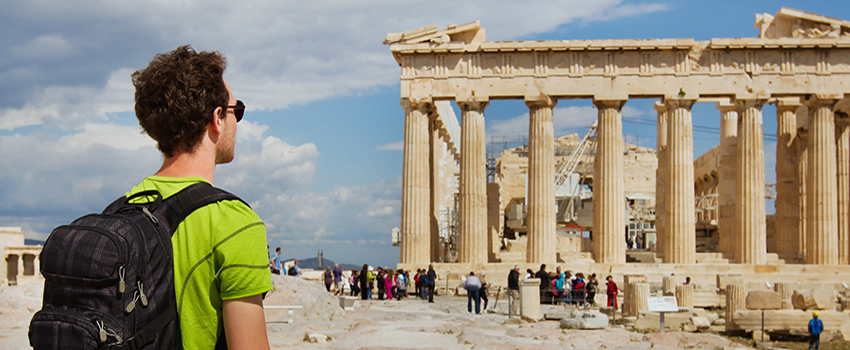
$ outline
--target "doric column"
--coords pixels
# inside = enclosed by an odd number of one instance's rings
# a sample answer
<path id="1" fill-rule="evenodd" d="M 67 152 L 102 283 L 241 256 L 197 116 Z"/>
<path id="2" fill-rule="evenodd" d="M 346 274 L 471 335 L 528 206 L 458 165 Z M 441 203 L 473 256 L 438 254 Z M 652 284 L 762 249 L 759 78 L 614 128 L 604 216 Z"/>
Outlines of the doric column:
<path id="1" fill-rule="evenodd" d="M 738 107 L 734 104 L 719 104 L 715 107 L 721 112 L 720 159 L 720 169 L 718 169 L 718 217 L 719 251 L 732 257 L 734 253 L 735 209 L 736 176 L 737 163 Z"/>
<path id="2" fill-rule="evenodd" d="M 763 128 L 761 109 L 766 100 L 740 100 L 736 102 L 739 107 L 738 130 L 735 211 L 735 261 L 744 264 L 764 264 L 766 260 L 765 184 L 764 175 Z"/>
<path id="3" fill-rule="evenodd" d="M 430 216 L 430 261 L 435 262 L 440 261 L 439 230 L 441 188 L 443 187 L 443 180 L 439 175 L 440 162 L 444 156 L 443 140 L 440 134 L 440 125 L 438 120 L 433 120 L 429 122 L 430 128 L 429 136 L 430 148 L 429 167 L 430 165 L 430 187 L 431 191 Z"/>
<path id="4" fill-rule="evenodd" d="M 665 205 L 665 195 L 667 188 L 668 179 L 667 158 L 667 144 L 668 140 L 667 135 L 667 106 L 661 102 L 656 102 L 653 107 L 657 112 L 657 142 L 656 146 L 657 164 L 656 178 L 655 211 L 656 243 L 656 252 L 658 257 L 663 257 L 663 253 L 668 239 L 667 222 L 669 217 Z"/>
<path id="5" fill-rule="evenodd" d="M 734 313 L 738 310 L 746 310 L 746 302 L 747 290 L 745 285 L 741 284 L 731 284 L 726 286 L 726 299 L 725 303 L 726 319 L 725 328 L 727 332 L 738 329 L 733 320 Z"/>
<path id="6" fill-rule="evenodd" d="M 834 116 L 832 108 L 836 100 L 816 98 L 807 102 L 809 109 L 810 124 L 807 188 L 807 215 L 806 264 L 838 265 L 837 206 L 837 183 Z"/>
<path id="7" fill-rule="evenodd" d="M 430 199 L 429 138 L 429 118 L 428 113 L 431 107 L 429 102 L 412 101 L 403 97 L 400 102 L 405 111 L 405 128 L 402 191 L 400 263 L 407 263 L 426 264 L 430 262 L 430 234 L 429 221 Z"/>
<path id="8" fill-rule="evenodd" d="M 557 103 L 556 99 L 545 96 L 540 100 L 527 100 L 526 105 L 530 108 L 528 181 L 527 216 L 528 235 L 527 252 L 527 263 L 556 263 L 555 210 L 554 177 L 554 145 L 553 122 L 553 108 Z"/>
<path id="9" fill-rule="evenodd" d="M 622 122 L 621 109 L 626 102 L 625 100 L 593 100 L 598 109 L 597 136 L 597 151 L 594 162 L 593 213 L 593 247 L 595 262 L 621 264 L 626 263 L 624 233 L 626 225 L 624 221 L 625 212 L 624 191 Z"/>
<path id="10" fill-rule="evenodd" d="M 683 308 L 694 308 L 694 285 L 679 285 L 675 287 L 675 295 L 677 299 L 677 303 L 678 307 Z"/>
<path id="11" fill-rule="evenodd" d="M 838 258 L 839 264 L 850 264 L 850 162 L 850 126 L 847 114 L 841 113 L 835 113 L 836 143 L 837 185 L 837 216 L 838 238 Z"/>
<path id="12" fill-rule="evenodd" d="M 777 137 L 775 170 L 776 174 L 776 188 L 777 196 L 775 201 L 776 217 L 775 234 L 776 250 L 780 257 L 784 259 L 796 259 L 799 253 L 797 245 L 799 213 L 799 182 L 797 176 L 797 164 L 796 157 L 797 151 L 795 143 L 796 133 L 796 112 L 800 105 L 799 98 L 792 99 L 779 99 L 776 104 L 777 110 Z"/>
<path id="13" fill-rule="evenodd" d="M 665 263 L 690 264 L 695 263 L 695 214 L 694 191 L 693 138 L 691 108 L 696 100 L 665 99 L 668 109 L 668 152 L 667 167 L 670 175 L 666 195 L 666 205 L 670 220 L 666 222 L 670 238 L 665 245 L 664 259 Z"/>
<path id="14" fill-rule="evenodd" d="M 798 204 L 798 216 L 797 233 L 796 238 L 789 242 L 792 247 L 797 253 L 797 258 L 801 260 L 805 261 L 808 213 L 807 206 L 807 197 L 808 159 L 809 150 L 808 143 L 809 134 L 808 117 L 807 109 L 803 109 L 804 113 L 797 115 L 797 131 L 795 141 L 795 148 L 797 152 Z"/>
<path id="15" fill-rule="evenodd" d="M 484 263 L 488 262 L 487 245 L 487 192 L 486 187 L 487 179 L 486 146 L 484 120 L 484 110 L 488 103 L 476 101 L 458 101 L 458 105 L 462 111 L 461 144 L 459 198 L 458 263 Z"/>

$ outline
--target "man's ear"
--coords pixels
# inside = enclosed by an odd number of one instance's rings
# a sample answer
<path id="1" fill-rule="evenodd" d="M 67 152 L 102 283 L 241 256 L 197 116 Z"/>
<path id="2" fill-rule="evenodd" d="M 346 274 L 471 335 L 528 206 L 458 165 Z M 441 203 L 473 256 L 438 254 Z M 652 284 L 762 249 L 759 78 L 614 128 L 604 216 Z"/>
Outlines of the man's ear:
<path id="1" fill-rule="evenodd" d="M 212 119 L 210 122 L 210 130 L 214 131 L 217 134 L 222 134 L 225 120 L 226 119 L 221 117 L 223 112 L 225 112 L 222 107 L 216 107 L 212 113 Z"/>

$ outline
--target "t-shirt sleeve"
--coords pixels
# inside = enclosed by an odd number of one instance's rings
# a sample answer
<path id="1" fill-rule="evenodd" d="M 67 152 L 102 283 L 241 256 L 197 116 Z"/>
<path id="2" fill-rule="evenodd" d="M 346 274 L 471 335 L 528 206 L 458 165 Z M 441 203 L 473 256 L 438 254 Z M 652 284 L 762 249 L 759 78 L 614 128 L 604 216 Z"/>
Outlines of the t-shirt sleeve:
<path id="1" fill-rule="evenodd" d="M 263 293 L 272 289 L 270 271 L 268 267 L 266 247 L 266 235 L 265 228 L 260 218 L 248 207 L 240 201 L 225 201 L 220 204 L 226 207 L 216 227 L 215 241 L 213 249 L 216 271 L 220 284 L 220 296 L 222 300 L 238 299 Z"/>

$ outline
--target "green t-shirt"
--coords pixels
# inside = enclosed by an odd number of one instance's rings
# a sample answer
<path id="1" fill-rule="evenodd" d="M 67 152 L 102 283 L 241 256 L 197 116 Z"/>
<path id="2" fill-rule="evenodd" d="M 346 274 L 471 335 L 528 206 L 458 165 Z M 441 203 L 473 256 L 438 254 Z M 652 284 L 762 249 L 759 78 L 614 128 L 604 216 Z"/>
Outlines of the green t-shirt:
<path id="1" fill-rule="evenodd" d="M 216 341 L 223 333 L 223 322 L 222 301 L 247 297 L 263 293 L 272 289 L 266 246 L 266 232 L 262 221 L 253 210 L 237 199 L 212 204 L 196 210 L 181 223 L 172 237 L 174 268 L 175 292 L 183 346 L 185 350 L 214 348 Z M 208 181 L 197 177 L 177 178 L 149 176 L 126 195 L 148 190 L 158 190 L 165 199 L 194 183 Z"/>

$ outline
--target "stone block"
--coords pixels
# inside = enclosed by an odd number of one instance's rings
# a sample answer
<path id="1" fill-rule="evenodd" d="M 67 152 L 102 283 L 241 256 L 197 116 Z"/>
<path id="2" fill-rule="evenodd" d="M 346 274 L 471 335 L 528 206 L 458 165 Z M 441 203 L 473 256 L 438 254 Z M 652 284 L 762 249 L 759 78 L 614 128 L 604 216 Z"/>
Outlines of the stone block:
<path id="1" fill-rule="evenodd" d="M 689 323 L 694 325 L 698 331 L 704 331 L 709 329 L 711 325 L 711 323 L 708 318 L 702 317 L 691 317 Z"/>
<path id="2" fill-rule="evenodd" d="M 727 285 L 731 284 L 735 284 L 735 285 L 744 283 L 743 275 L 739 274 L 716 274 L 716 288 L 721 291 L 725 291 Z"/>
<path id="3" fill-rule="evenodd" d="M 808 310 L 834 310 L 837 298 L 836 292 L 833 290 L 822 290 L 795 290 L 792 295 L 792 304 L 795 309 Z"/>
<path id="4" fill-rule="evenodd" d="M 349 311 L 353 311 L 354 309 L 355 302 L 361 298 L 355 297 L 343 296 L 339 296 L 339 300 L 340 306 L 343 310 Z"/>
<path id="5" fill-rule="evenodd" d="M 572 312 L 562 310 L 558 310 L 556 311 L 549 312 L 544 314 L 544 319 L 549 320 L 560 320 L 565 318 L 569 318 L 572 316 Z"/>
<path id="6" fill-rule="evenodd" d="M 850 324 L 844 323 L 846 324 L 841 325 L 839 332 L 841 337 L 845 342 L 849 342 L 850 340 Z"/>
<path id="7" fill-rule="evenodd" d="M 660 313 L 654 312 L 642 311 L 635 322 L 634 327 L 636 330 L 647 331 L 659 331 L 660 317 Z M 682 328 L 682 324 L 687 323 L 692 316 L 692 312 L 686 310 L 674 313 L 665 313 L 665 329 L 672 330 L 677 330 Z"/>
<path id="8" fill-rule="evenodd" d="M 330 338 L 326 335 L 315 333 L 311 333 L 313 334 L 308 334 L 306 338 L 311 343 L 328 343 L 329 339 Z"/>
<path id="9" fill-rule="evenodd" d="M 769 291 L 749 291 L 746 298 L 746 309 L 751 310 L 776 310 L 782 308 L 781 297 L 780 293 Z"/>
<path id="10" fill-rule="evenodd" d="M 771 340 L 767 331 L 763 332 L 760 330 L 754 330 L 752 333 L 752 340 L 758 342 L 768 342 Z"/>
<path id="11" fill-rule="evenodd" d="M 581 329 L 603 329 L 607 328 L 609 321 L 608 317 L 600 312 L 594 311 L 577 311 L 572 313 L 572 318 L 578 321 L 576 328 Z"/>
<path id="12" fill-rule="evenodd" d="M 793 331 L 806 332 L 808 323 L 811 318 L 811 313 L 800 310 L 770 310 L 766 311 L 750 310 L 738 310 L 733 315 L 733 320 L 737 327 L 746 331 L 761 330 L 762 311 L 764 314 L 764 329 L 767 331 Z M 850 323 L 850 317 L 846 314 L 836 311 L 829 311 L 825 310 L 820 312 L 819 318 L 822 320 L 825 330 L 836 331 L 840 330 L 841 326 L 846 323 Z"/>

